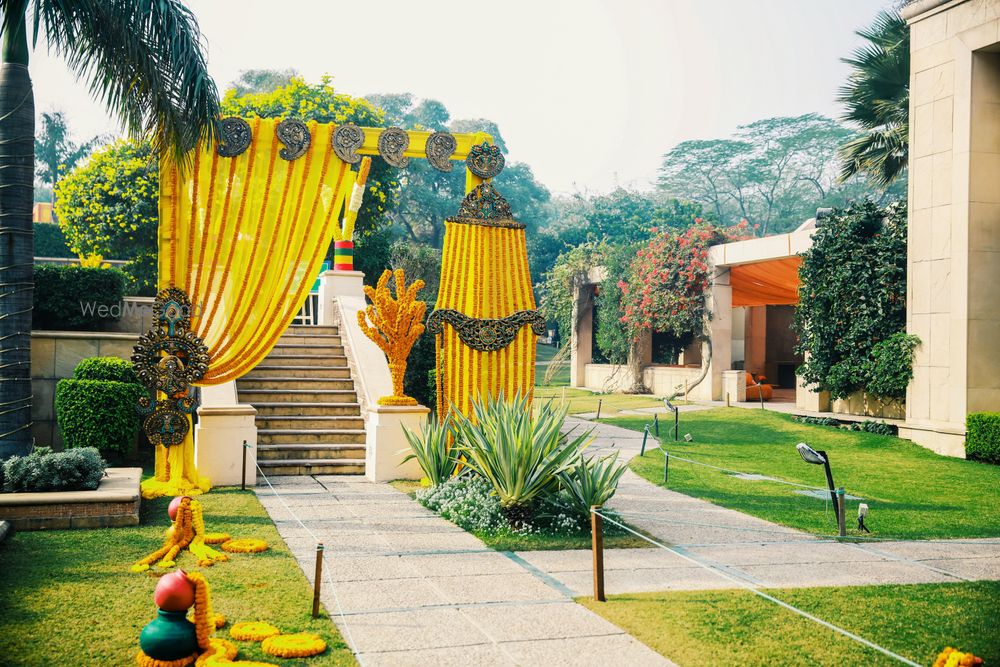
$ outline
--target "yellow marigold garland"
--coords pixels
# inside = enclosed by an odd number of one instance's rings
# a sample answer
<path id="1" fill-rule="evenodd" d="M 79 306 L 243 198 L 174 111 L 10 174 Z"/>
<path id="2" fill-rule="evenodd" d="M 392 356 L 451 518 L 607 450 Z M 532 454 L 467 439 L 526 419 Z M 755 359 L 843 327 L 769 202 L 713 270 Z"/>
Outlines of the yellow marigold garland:
<path id="1" fill-rule="evenodd" d="M 195 663 L 196 667 L 208 667 L 213 664 L 219 664 L 223 661 L 231 661 L 238 655 L 238 649 L 235 644 L 227 640 L 219 638 L 211 638 L 209 648 L 200 655 Z"/>
<path id="2" fill-rule="evenodd" d="M 229 533 L 215 532 L 204 534 L 204 544 L 221 544 L 234 538 Z"/>
<path id="3" fill-rule="evenodd" d="M 205 545 L 205 532 L 202 506 L 198 501 L 185 497 L 182 501 L 173 524 L 165 533 L 165 543 L 162 547 L 133 564 L 130 569 L 134 572 L 142 572 L 148 570 L 151 564 L 156 563 L 159 567 L 168 568 L 176 565 L 176 557 L 182 549 L 187 548 L 198 560 L 198 565 L 209 566 L 215 562 L 228 560 L 228 556 Z"/>
<path id="4" fill-rule="evenodd" d="M 250 622 L 243 622 L 234 624 L 230 629 L 230 636 L 236 640 L 245 641 L 261 641 L 281 634 L 281 630 L 269 623 L 261 621 L 252 621 Z"/>
<path id="5" fill-rule="evenodd" d="M 932 667 L 974 667 L 983 663 L 983 659 L 976 656 L 972 652 L 966 653 L 962 652 L 952 647 L 946 647 L 938 656 Z"/>
<path id="6" fill-rule="evenodd" d="M 379 279 L 375 288 L 364 286 L 365 294 L 372 303 L 363 311 L 358 312 L 358 322 L 365 335 L 378 345 L 388 359 L 394 394 L 377 399 L 380 405 L 416 405 L 416 400 L 404 394 L 403 385 L 408 356 L 415 342 L 425 329 L 423 322 L 427 304 L 416 299 L 417 292 L 425 286 L 424 280 L 417 280 L 406 288 L 404 269 L 392 271 L 386 269 Z M 395 298 L 388 285 L 391 276 L 395 278 Z"/>
<path id="7" fill-rule="evenodd" d="M 195 663 L 198 657 L 197 653 L 175 660 L 158 660 L 147 655 L 140 649 L 135 658 L 135 661 L 138 667 L 186 667 Z"/>
<path id="8" fill-rule="evenodd" d="M 231 539 L 221 544 L 221 550 L 232 553 L 258 553 L 266 550 L 270 547 L 267 542 L 263 540 L 254 538 L 244 538 L 240 539 Z"/>
<path id="9" fill-rule="evenodd" d="M 297 634 L 279 635 L 268 638 L 262 643 L 262 650 L 266 653 L 277 657 L 290 658 L 310 657 L 322 653 L 326 650 L 326 643 L 319 635 L 308 633 L 295 633 Z"/>

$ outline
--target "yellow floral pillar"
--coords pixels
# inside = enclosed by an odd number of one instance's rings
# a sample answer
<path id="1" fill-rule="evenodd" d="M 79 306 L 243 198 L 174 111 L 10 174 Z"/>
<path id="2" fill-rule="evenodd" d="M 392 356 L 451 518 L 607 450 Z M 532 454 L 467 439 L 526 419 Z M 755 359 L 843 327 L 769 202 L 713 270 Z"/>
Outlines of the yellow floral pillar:
<path id="1" fill-rule="evenodd" d="M 436 335 L 437 365 L 437 413 L 442 420 L 452 407 L 464 414 L 470 413 L 473 400 L 481 395 L 516 394 L 531 397 L 533 393 L 537 336 L 545 333 L 545 319 L 536 309 L 528 263 L 524 225 L 514 220 L 508 203 L 489 182 L 485 181 L 474 188 L 464 199 L 457 215 L 446 220 L 440 286 L 435 310 L 428 319 L 427 330 Z"/>

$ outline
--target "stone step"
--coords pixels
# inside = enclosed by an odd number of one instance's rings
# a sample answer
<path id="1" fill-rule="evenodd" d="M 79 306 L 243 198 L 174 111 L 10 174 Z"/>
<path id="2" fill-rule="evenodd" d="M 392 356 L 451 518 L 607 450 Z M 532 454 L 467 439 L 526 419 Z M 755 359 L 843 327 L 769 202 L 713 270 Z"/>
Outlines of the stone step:
<path id="1" fill-rule="evenodd" d="M 299 459 L 277 460 L 258 460 L 258 464 L 267 476 L 298 475 L 352 474 L 364 474 L 365 470 L 364 459 L 356 459 L 342 458 L 340 459 Z"/>
<path id="2" fill-rule="evenodd" d="M 349 367 L 324 365 L 323 366 L 291 365 L 267 363 L 256 367 L 240 379 L 245 380 L 251 380 L 267 378 L 313 378 L 336 379 L 351 379 Z"/>
<path id="3" fill-rule="evenodd" d="M 238 394 L 240 401 L 252 404 L 277 402 L 294 403 L 357 403 L 358 399 L 355 390 L 333 389 L 310 390 L 300 389 L 291 389 L 283 390 L 271 388 L 265 389 L 238 389 Z"/>
<path id="4" fill-rule="evenodd" d="M 292 325 L 286 329 L 283 335 L 339 335 L 339 327 L 335 326 L 324 326 L 318 325 L 314 326 L 308 325 Z"/>
<path id="5" fill-rule="evenodd" d="M 276 401 L 272 402 L 255 400 L 251 404 L 258 410 L 257 419 L 266 418 L 274 418 L 328 416 L 361 416 L 360 406 L 356 401 L 339 403 L 329 402 L 298 402 Z"/>
<path id="6" fill-rule="evenodd" d="M 287 429 L 257 429 L 257 441 L 261 444 L 363 444 L 365 440 L 365 429 L 301 429 L 297 430 Z"/>
<path id="7" fill-rule="evenodd" d="M 298 390 L 354 390 L 354 385 L 351 379 L 322 378 L 308 377 L 269 377 L 265 378 L 252 378 L 248 379 L 242 378 L 237 381 L 237 391 L 259 389 L 271 389 L 275 391 Z"/>
<path id="8" fill-rule="evenodd" d="M 297 344 L 286 344 L 279 342 L 272 349 L 266 357 L 267 359 L 289 355 L 296 356 L 345 357 L 345 351 L 343 345 L 307 344 L 309 343 Z"/>
<path id="9" fill-rule="evenodd" d="M 258 455 L 258 460 L 279 461 L 310 459 L 357 459 L 364 460 L 366 451 L 364 446 L 352 444 L 290 444 L 268 445 L 261 444 L 257 447 Z"/>
<path id="10" fill-rule="evenodd" d="M 261 366 L 289 365 L 301 367 L 306 366 L 333 367 L 344 368 L 348 368 L 348 361 L 345 355 L 324 356 L 318 355 L 286 354 L 278 354 L 276 355 L 272 353 L 267 356 L 257 368 Z"/>
<path id="11" fill-rule="evenodd" d="M 340 335 L 324 334 L 293 334 L 285 333 L 278 341 L 278 345 L 305 345 L 342 346 L 342 341 Z"/>
<path id="12" fill-rule="evenodd" d="M 360 414 L 352 415 L 337 414 L 333 415 L 324 414 L 308 415 L 257 415 L 256 424 L 259 429 L 278 430 L 305 430 L 328 429 L 364 429 L 364 419 Z"/>

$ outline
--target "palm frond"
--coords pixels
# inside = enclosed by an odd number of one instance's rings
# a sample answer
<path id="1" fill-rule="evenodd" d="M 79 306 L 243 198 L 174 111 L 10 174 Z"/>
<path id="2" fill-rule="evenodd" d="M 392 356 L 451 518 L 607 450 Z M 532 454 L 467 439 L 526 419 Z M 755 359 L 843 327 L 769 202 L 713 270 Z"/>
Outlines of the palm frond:
<path id="1" fill-rule="evenodd" d="M 178 0 L 33 0 L 35 40 L 42 30 L 50 48 L 63 57 L 77 76 L 88 81 L 92 94 L 120 119 L 132 137 L 151 134 L 156 148 L 181 160 L 200 138 L 214 138 L 219 110 L 218 91 L 208 72 L 199 28 L 193 13 Z"/>

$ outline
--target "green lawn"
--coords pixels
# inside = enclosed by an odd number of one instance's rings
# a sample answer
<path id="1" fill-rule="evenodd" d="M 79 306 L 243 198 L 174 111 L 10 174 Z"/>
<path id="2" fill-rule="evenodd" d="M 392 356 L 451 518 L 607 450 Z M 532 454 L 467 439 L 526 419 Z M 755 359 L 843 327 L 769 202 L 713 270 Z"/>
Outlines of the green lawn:
<path id="1" fill-rule="evenodd" d="M 536 406 L 551 401 L 554 406 L 568 406 L 569 414 L 596 413 L 599 401 L 601 405 L 601 418 L 620 416 L 622 410 L 634 410 L 638 408 L 663 407 L 663 399 L 649 395 L 623 394 L 621 393 L 601 394 L 578 388 L 536 386 L 534 390 L 534 401 Z M 651 422 L 653 418 L 652 414 L 642 417 L 644 423 Z M 668 415 L 660 415 L 660 421 L 666 419 Z"/>
<path id="2" fill-rule="evenodd" d="M 681 433 L 692 433 L 693 443 L 667 441 L 668 433 L 660 430 L 670 454 L 744 472 L 757 473 L 809 485 L 826 487 L 823 466 L 803 463 L 794 447 L 799 441 L 829 453 L 835 483 L 864 501 L 847 500 L 848 534 L 858 534 L 854 528 L 858 502 L 867 502 L 870 508 L 868 524 L 873 536 L 920 539 L 1000 536 L 1000 467 L 942 456 L 898 438 L 796 423 L 789 416 L 767 411 L 723 408 L 681 414 Z M 836 533 L 835 517 L 825 501 L 796 494 L 793 487 L 772 482 L 743 480 L 716 470 L 671 459 L 668 488 L 765 519 L 818 534 Z M 647 450 L 645 457 L 635 457 L 630 464 L 633 470 L 653 483 L 662 483 L 663 455 L 659 450 Z M 646 418 L 623 418 L 604 421 L 635 430 L 642 430 Z"/>
<path id="3" fill-rule="evenodd" d="M 546 375 L 552 365 L 550 363 L 559 350 L 549 345 L 538 344 L 536 347 L 536 382 L 540 385 L 552 387 L 565 386 L 569 384 L 570 376 L 569 355 L 554 364 L 556 367 L 551 376 L 550 381 L 545 381 Z"/>
<path id="4" fill-rule="evenodd" d="M 526 551 L 549 550 L 590 549 L 592 545 L 590 534 L 580 535 L 508 534 L 497 535 L 474 531 L 470 531 L 487 546 L 498 551 Z M 605 526 L 604 548 L 644 548 L 652 546 L 649 542 L 630 534 L 609 535 Z M 407 480 L 395 480 L 389 484 L 413 498 L 416 491 L 422 488 L 418 482 Z"/>
<path id="5" fill-rule="evenodd" d="M 169 500 L 142 501 L 141 526 L 129 528 L 16 533 L 0 546 L 0 656 L 4 665 L 133 665 L 140 631 L 157 613 L 152 597 L 157 578 L 150 573 L 136 574 L 129 571 L 130 564 L 161 546 L 163 530 L 170 524 L 165 511 Z M 234 536 L 266 539 L 272 548 L 260 554 L 232 554 L 230 561 L 200 569 L 191 555 L 184 551 L 177 564 L 187 571 L 203 571 L 211 586 L 214 611 L 224 614 L 228 624 L 216 634 L 228 639 L 228 627 L 236 621 L 269 621 L 286 632 L 307 631 L 322 635 L 328 643 L 328 651 L 321 656 L 299 660 L 276 659 L 263 654 L 259 643 L 238 642 L 240 659 L 280 663 L 284 666 L 353 665 L 356 661 L 327 616 L 311 619 L 312 590 L 254 493 L 217 489 L 200 498 L 205 510 L 206 529 L 210 532 L 228 532 Z"/>
<path id="6" fill-rule="evenodd" d="M 581 598 L 578 602 L 597 612 L 661 654 L 683 666 L 820 665 L 899 665 L 897 661 L 741 589 L 716 591 L 672 592 L 609 596 L 604 604 Z M 1000 582 L 964 583 L 768 590 L 777 598 L 923 665 L 929 665 L 946 645 L 973 652 L 991 666 L 1000 663 L 1000 634 L 996 630 L 996 619 L 1000 611 Z"/>

